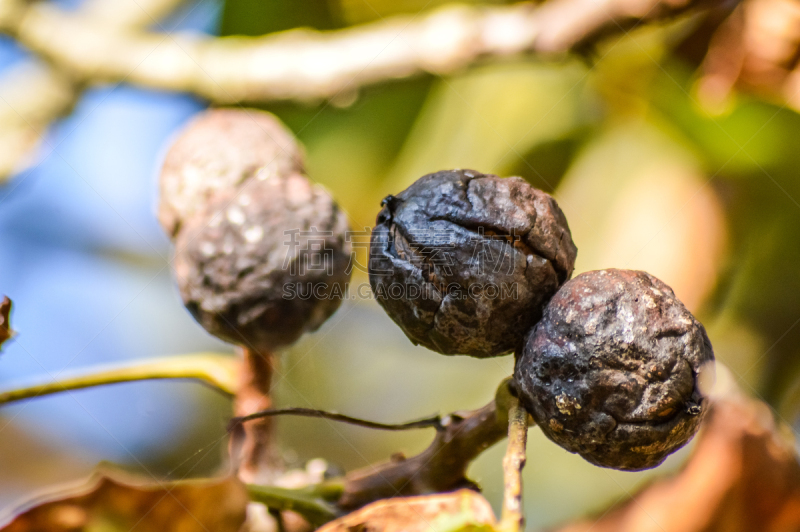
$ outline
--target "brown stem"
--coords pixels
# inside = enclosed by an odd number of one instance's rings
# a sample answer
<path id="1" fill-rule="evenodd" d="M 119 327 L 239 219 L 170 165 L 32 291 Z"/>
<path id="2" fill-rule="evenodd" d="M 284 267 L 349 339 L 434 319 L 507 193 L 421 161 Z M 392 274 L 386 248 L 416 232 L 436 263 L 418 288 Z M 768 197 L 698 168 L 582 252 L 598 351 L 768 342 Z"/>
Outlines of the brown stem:
<path id="1" fill-rule="evenodd" d="M 379 499 L 453 490 L 462 487 L 475 486 L 466 477 L 466 471 L 471 461 L 493 444 L 503 439 L 507 433 L 506 415 L 499 397 L 478 410 L 453 414 L 445 418 L 432 443 L 424 452 L 410 458 L 402 458 L 351 472 L 345 478 L 343 493 L 336 505 L 344 510 L 350 510 Z"/>
<path id="2" fill-rule="evenodd" d="M 0 303 L 0 347 L 7 340 L 12 337 L 13 333 L 10 327 L 10 313 L 12 305 L 12 301 L 5 295 Z"/>
<path id="3" fill-rule="evenodd" d="M 266 417 L 243 425 L 241 437 L 232 437 L 230 448 L 231 456 L 238 464 L 239 477 L 246 483 L 265 484 L 272 480 L 278 468 L 278 456 L 274 446 L 274 423 L 272 418 Z M 270 397 L 272 376 L 275 369 L 275 356 L 272 352 L 241 347 L 242 362 L 238 389 L 234 401 L 234 416 L 245 416 L 271 407 L 272 402 Z"/>

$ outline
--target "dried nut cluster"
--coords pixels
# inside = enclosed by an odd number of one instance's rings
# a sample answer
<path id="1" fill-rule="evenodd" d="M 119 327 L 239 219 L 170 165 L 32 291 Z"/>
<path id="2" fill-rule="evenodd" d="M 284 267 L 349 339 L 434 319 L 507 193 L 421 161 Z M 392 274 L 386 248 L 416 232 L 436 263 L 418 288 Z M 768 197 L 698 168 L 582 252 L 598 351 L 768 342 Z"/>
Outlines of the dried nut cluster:
<path id="1" fill-rule="evenodd" d="M 529 335 L 516 362 L 514 379 L 519 397 L 545 434 L 557 444 L 599 466 L 625 470 L 639 470 L 657 466 L 671 453 L 688 442 L 695 433 L 706 410 L 706 402 L 698 388 L 698 375 L 703 367 L 714 359 L 712 348 L 704 328 L 675 296 L 667 285 L 646 272 L 610 269 L 584 273 L 566 283 L 550 301 L 542 319 Z"/>
<path id="2" fill-rule="evenodd" d="M 312 184 L 303 173 L 302 151 L 291 134 L 272 114 L 254 110 L 211 110 L 201 114 L 186 127 L 167 154 L 161 176 L 160 222 L 175 244 L 175 271 L 184 304 L 208 332 L 229 342 L 267 350 L 293 343 L 305 332 L 318 328 L 340 305 L 349 277 L 350 248 L 344 237 L 348 227 L 346 217 L 323 187 Z"/>
<path id="3" fill-rule="evenodd" d="M 463 354 L 479 357 L 490 357 L 509 353 L 520 345 L 524 336 L 541 317 L 543 307 L 561 285 L 571 277 L 577 250 L 572 241 L 566 219 L 553 198 L 518 177 L 504 178 L 469 170 L 451 170 L 423 176 L 403 192 L 385 199 L 372 234 L 369 265 L 371 286 L 380 304 L 413 342 L 444 354 Z"/>

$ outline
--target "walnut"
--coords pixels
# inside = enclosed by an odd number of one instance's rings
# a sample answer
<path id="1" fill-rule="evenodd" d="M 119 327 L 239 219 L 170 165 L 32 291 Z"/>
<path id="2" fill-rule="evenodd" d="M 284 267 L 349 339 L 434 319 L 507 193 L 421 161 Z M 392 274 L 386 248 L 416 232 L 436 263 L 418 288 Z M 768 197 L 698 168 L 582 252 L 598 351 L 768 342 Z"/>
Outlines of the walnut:
<path id="1" fill-rule="evenodd" d="M 371 285 L 377 300 L 413 342 L 444 354 L 463 354 L 479 357 L 490 357 L 509 353 L 520 345 L 524 336 L 540 318 L 543 307 L 556 291 L 571 275 L 577 250 L 572 241 L 566 219 L 553 198 L 518 177 L 502 178 L 469 170 L 452 170 L 426 175 L 398 195 L 386 198 L 372 234 L 369 266 Z"/>
<path id="2" fill-rule="evenodd" d="M 539 324 L 531 331 L 516 362 L 514 381 L 520 399 L 547 437 L 571 452 L 577 453 L 593 464 L 623 470 L 640 470 L 657 466 L 670 454 L 688 442 L 696 432 L 708 406 L 698 387 L 698 375 L 705 364 L 714 361 L 713 350 L 704 328 L 675 296 L 667 285 L 646 272 L 610 269 L 584 273 L 566 283 L 550 301 Z"/>

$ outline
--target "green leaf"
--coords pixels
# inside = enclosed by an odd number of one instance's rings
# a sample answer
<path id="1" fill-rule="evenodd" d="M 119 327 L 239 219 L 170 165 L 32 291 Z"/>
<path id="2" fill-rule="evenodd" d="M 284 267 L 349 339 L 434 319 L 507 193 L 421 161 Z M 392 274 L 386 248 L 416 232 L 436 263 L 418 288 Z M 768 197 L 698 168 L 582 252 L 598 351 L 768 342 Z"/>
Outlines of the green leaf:
<path id="1" fill-rule="evenodd" d="M 301 27 L 309 27 L 322 30 L 340 27 L 328 0 L 227 0 L 223 10 L 220 31 L 220 35 L 243 35 L 256 36 Z"/>
<path id="2" fill-rule="evenodd" d="M 471 70 L 462 75 L 438 81 L 416 123 L 386 185 L 387 193 L 395 193 L 405 188 L 422 175 L 439 170 L 453 168 L 467 168 L 504 175 L 513 170 L 529 180 L 538 187 L 552 191 L 556 183 L 549 169 L 542 172 L 531 164 L 525 164 L 527 155 L 535 151 L 536 147 L 571 137 L 592 123 L 596 116 L 585 86 L 586 68 L 577 62 L 559 64 L 519 61 L 491 65 Z"/>
<path id="3" fill-rule="evenodd" d="M 301 106 L 293 104 L 273 104 L 266 107 L 267 111 L 273 112 L 293 130 L 306 149 L 308 174 L 312 179 L 328 188 L 339 204 L 347 213 L 354 230 L 372 226 L 381 200 L 386 195 L 380 188 L 400 151 L 429 92 L 432 79 L 426 75 L 415 78 L 366 88 L 357 94 L 341 95 L 353 99 L 345 109 L 326 102 L 311 106 Z"/>
<path id="4" fill-rule="evenodd" d="M 329 485 L 315 486 L 299 489 L 289 489 L 272 486 L 248 485 L 247 487 L 251 500 L 261 503 L 272 509 L 293 511 L 301 515 L 314 525 L 319 526 L 336 518 L 338 514 L 334 507 L 329 504 L 323 496 L 334 499 L 338 498 L 337 493 L 341 493 L 341 485 L 338 491 Z"/>

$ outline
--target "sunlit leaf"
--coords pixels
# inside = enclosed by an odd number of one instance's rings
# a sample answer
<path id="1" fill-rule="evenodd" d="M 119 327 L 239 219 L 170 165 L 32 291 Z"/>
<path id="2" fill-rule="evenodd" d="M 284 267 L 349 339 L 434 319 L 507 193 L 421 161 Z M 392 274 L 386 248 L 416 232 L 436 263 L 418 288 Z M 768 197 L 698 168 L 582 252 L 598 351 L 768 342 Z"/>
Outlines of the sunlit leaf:
<path id="1" fill-rule="evenodd" d="M 698 96 L 707 104 L 715 108 L 723 105 L 735 87 L 786 103 L 797 109 L 800 102 L 797 96 L 798 74 L 795 68 L 800 38 L 800 9 L 796 1 L 789 0 L 748 0 L 741 3 L 713 34 L 701 71 L 703 75 L 698 82 Z"/>
<path id="2" fill-rule="evenodd" d="M 469 490 L 459 490 L 458 492 L 412 497 L 400 497 L 379 501 L 329 523 L 321 528 L 318 532 L 349 532 L 353 531 L 388 532 L 426 532 L 432 530 L 443 532 L 489 532 L 494 530 L 495 517 L 489 504 L 481 495 Z"/>
<path id="3" fill-rule="evenodd" d="M 725 203 L 726 218 L 731 232 L 729 262 L 721 265 L 725 271 L 709 307 L 723 316 L 724 324 L 710 324 L 722 335 L 729 331 L 745 331 L 756 340 L 749 345 L 762 344 L 748 360 L 727 360 L 739 378 L 774 405 L 786 402 L 785 395 L 797 387 L 800 370 L 797 347 L 800 343 L 800 300 L 786 295 L 800 292 L 800 278 L 795 273 L 800 256 L 800 247 L 794 245 L 800 221 L 800 182 L 797 178 L 797 169 L 800 165 L 800 151 L 793 149 L 792 139 L 800 137 L 800 115 L 790 110 L 740 95 L 731 101 L 723 114 L 714 114 L 701 106 L 691 92 L 691 73 L 673 63 L 666 65 L 660 82 L 653 87 L 652 102 L 668 125 L 674 139 L 689 146 Z"/>
<path id="4" fill-rule="evenodd" d="M 800 130 L 800 115 L 790 109 L 765 102 L 746 95 L 739 95 L 723 113 L 716 113 L 704 107 L 692 90 L 693 72 L 676 61 L 664 65 L 649 95 L 651 103 L 680 135 L 694 144 L 695 152 L 700 157 L 708 172 L 722 178 L 756 176 L 766 179 L 768 174 L 775 175 L 783 187 L 793 193 L 797 186 L 792 178 L 784 179 L 783 173 L 790 173 L 800 161 L 800 152 L 786 148 L 790 138 L 795 138 Z"/>

